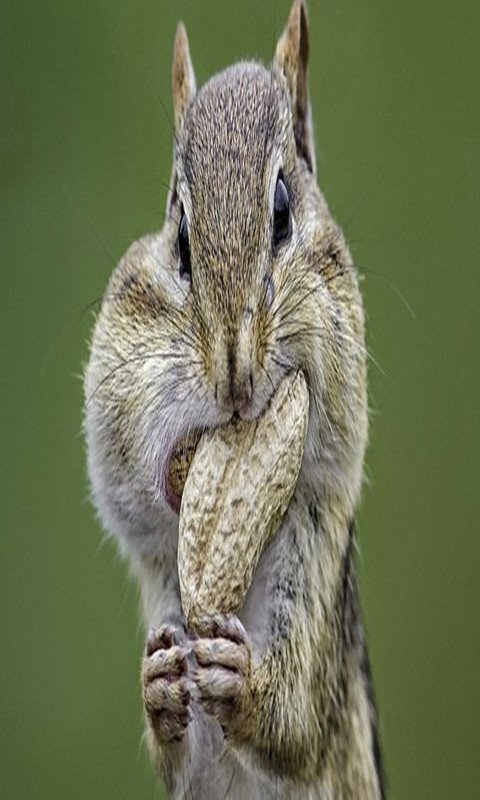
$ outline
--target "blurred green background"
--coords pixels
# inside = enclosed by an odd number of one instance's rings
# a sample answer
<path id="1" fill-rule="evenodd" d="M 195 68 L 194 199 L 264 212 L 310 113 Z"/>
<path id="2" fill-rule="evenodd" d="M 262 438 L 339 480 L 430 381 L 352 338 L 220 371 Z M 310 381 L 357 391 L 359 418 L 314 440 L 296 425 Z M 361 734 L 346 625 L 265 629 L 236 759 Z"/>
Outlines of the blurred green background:
<path id="1" fill-rule="evenodd" d="M 162 224 L 172 147 L 172 132 L 162 104 L 170 111 L 170 67 L 173 37 L 179 17 L 186 21 L 198 81 L 245 55 L 268 61 L 289 12 L 289 0 L 259 2 L 119 0 L 73 2 L 0 0 L 0 90 L 1 422 L 0 589 L 2 632 L 0 642 L 0 797 L 5 798 L 162 798 L 143 746 L 139 669 L 143 638 L 137 615 L 137 593 L 111 543 L 105 544 L 89 503 L 81 432 L 83 367 L 92 320 L 92 305 L 101 295 L 114 264 L 132 240 Z M 370 351 L 380 367 L 370 364 L 371 441 L 365 490 L 359 516 L 362 593 L 380 711 L 381 731 L 392 798 L 477 798 L 480 701 L 479 499 L 480 287 L 480 135 L 479 4 L 473 1 L 310 0 L 311 80 L 320 180 L 335 215 L 344 228 L 360 271 L 368 317 Z"/>

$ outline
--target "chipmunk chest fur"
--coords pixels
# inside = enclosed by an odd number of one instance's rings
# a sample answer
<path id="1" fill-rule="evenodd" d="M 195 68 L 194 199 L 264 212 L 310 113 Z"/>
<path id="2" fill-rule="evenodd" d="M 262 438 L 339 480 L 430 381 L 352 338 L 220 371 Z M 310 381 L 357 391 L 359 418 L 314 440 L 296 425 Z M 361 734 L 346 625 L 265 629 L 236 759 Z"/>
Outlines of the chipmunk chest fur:
<path id="1" fill-rule="evenodd" d="M 85 431 L 93 499 L 107 530 L 117 539 L 140 584 L 148 637 L 141 671 L 147 736 L 154 761 L 172 797 L 384 797 L 384 792 L 371 681 L 357 595 L 353 557 L 354 516 L 361 485 L 368 424 L 363 308 L 356 274 L 347 246 L 318 187 L 307 77 L 308 27 L 304 1 L 296 0 L 270 69 L 245 61 L 225 70 L 197 91 L 185 29 L 178 26 L 172 68 L 175 127 L 175 147 L 166 218 L 162 230 L 135 243 L 115 269 L 96 322 L 85 379 Z M 301 370 L 308 380 L 310 407 L 305 452 L 295 493 L 277 534 L 263 554 L 238 617 L 211 619 L 201 636 L 192 637 L 182 613 L 177 568 L 178 511 L 169 489 L 168 466 L 175 445 L 193 431 L 215 428 L 237 416 L 248 421 L 261 415 L 285 374 Z"/>

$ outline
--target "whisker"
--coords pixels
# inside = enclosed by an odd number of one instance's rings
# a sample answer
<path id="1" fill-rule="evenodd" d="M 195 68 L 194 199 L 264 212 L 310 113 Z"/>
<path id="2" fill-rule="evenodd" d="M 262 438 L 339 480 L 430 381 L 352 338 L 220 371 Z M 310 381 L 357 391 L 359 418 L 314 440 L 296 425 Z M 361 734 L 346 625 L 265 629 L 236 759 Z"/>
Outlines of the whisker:
<path id="1" fill-rule="evenodd" d="M 294 365 L 288 360 L 282 359 L 277 355 L 271 355 L 270 357 L 273 363 L 280 367 L 281 369 L 286 371 L 292 367 Z"/>
<path id="2" fill-rule="evenodd" d="M 108 243 L 101 231 L 87 212 L 80 205 L 78 199 L 74 200 L 65 182 L 62 179 L 62 187 L 69 200 L 75 207 L 77 213 L 81 212 L 81 215 L 90 228 L 98 242 L 114 264 L 117 263 L 117 258 Z"/>
<path id="3" fill-rule="evenodd" d="M 94 307 L 102 302 L 102 296 L 101 296 L 90 302 L 85 306 L 74 313 L 73 318 L 64 324 L 52 343 L 40 369 L 38 375 L 38 380 L 42 381 L 49 364 L 55 352 L 64 338 L 74 327 L 82 322 L 86 316 Z"/>
<path id="4" fill-rule="evenodd" d="M 235 764 L 233 768 L 231 777 L 224 796 L 224 800 L 228 797 L 229 794 L 232 787 L 237 770 L 237 765 Z"/>
<path id="5" fill-rule="evenodd" d="M 418 321 L 416 315 L 411 305 L 396 284 L 384 275 L 371 269 L 356 266 L 361 271 L 361 275 L 368 277 L 374 277 L 380 280 L 387 285 L 401 302 L 414 321 Z"/>
<path id="6" fill-rule="evenodd" d="M 302 327 L 292 327 L 291 332 L 287 331 L 277 337 L 277 342 L 284 344 L 292 340 L 295 340 L 301 337 L 309 337 L 313 339 L 322 338 L 335 343 L 337 338 L 343 339 L 355 348 L 357 352 L 363 353 L 379 371 L 384 378 L 388 377 L 386 372 L 366 346 L 358 342 L 343 331 L 336 331 L 334 336 L 331 336 L 327 328 L 304 326 Z"/>
<path id="7" fill-rule="evenodd" d="M 104 375 L 90 395 L 86 400 L 85 404 L 85 408 L 87 408 L 96 395 L 100 389 L 109 379 L 113 378 L 118 371 L 126 367 L 128 363 L 134 363 L 138 358 L 131 358 L 127 362 L 123 361 L 118 364 L 114 367 L 105 375 Z M 143 356 L 140 356 L 139 359 L 143 359 Z"/>
<path id="8" fill-rule="evenodd" d="M 86 401 L 86 408 L 88 406 L 99 390 L 107 381 L 113 379 L 119 371 L 139 362 L 153 360 L 165 361 L 170 359 L 175 360 L 181 359 L 185 360 L 185 354 L 171 351 L 160 353 L 145 353 L 135 356 L 131 355 L 116 365 L 105 375 L 104 375 Z M 201 362 L 197 360 L 193 359 L 188 362 L 194 366 L 200 366 Z M 133 348 L 132 353 L 142 346 L 139 344 Z"/>
<path id="9" fill-rule="evenodd" d="M 272 379 L 268 371 L 263 363 L 259 365 L 266 376 L 270 384 L 272 389 L 272 393 L 276 392 L 275 391 L 275 387 Z"/>
<path id="10" fill-rule="evenodd" d="M 179 147 L 179 143 L 176 134 L 175 128 L 172 120 L 165 104 L 160 94 L 154 85 L 154 92 L 156 97 L 160 104 L 169 125 L 174 137 L 175 141 L 177 147 Z"/>

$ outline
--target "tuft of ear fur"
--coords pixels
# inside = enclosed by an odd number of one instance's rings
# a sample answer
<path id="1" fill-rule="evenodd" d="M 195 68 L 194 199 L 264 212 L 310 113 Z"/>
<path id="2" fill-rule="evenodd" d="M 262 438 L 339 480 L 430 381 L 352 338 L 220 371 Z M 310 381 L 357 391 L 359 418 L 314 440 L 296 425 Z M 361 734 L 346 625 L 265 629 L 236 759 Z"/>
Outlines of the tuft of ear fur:
<path id="1" fill-rule="evenodd" d="M 196 81 L 193 67 L 191 59 L 187 33 L 184 24 L 180 22 L 177 28 L 174 44 L 172 67 L 172 87 L 175 129 L 177 133 L 182 129 L 184 122 L 186 112 L 196 94 Z"/>
<path id="2" fill-rule="evenodd" d="M 309 31 L 305 0 L 294 0 L 287 25 L 277 45 L 274 61 L 274 65 L 284 77 L 290 98 L 295 138 L 298 155 L 305 160 L 311 172 L 316 175 L 316 164 L 308 86 L 307 68 L 309 51 Z"/>

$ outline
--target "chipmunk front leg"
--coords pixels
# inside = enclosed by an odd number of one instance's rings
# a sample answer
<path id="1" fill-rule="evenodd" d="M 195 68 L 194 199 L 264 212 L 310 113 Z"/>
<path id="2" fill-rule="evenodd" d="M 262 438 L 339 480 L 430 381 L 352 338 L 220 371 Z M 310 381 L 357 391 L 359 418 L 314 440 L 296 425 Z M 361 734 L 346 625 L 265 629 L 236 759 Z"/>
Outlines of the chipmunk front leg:
<path id="1" fill-rule="evenodd" d="M 316 707 L 323 704 L 328 711 L 330 699 L 323 696 L 324 688 L 313 680 L 311 666 L 313 656 L 309 649 L 308 630 L 318 624 L 304 606 L 303 594 L 296 603 L 294 597 L 303 578 L 301 562 L 295 549 L 296 539 L 291 537 L 290 557 L 284 562 L 282 573 L 275 582 L 277 592 L 271 601 L 277 610 L 270 619 L 270 634 L 261 652 L 257 652 L 241 622 L 234 615 L 203 617 L 197 631 L 199 638 L 193 645 L 198 667 L 194 679 L 198 688 L 199 700 L 204 710 L 220 723 L 229 746 L 257 762 L 268 772 L 287 778 L 312 780 L 318 767 L 316 749 L 323 722 L 316 716 Z"/>
<path id="2" fill-rule="evenodd" d="M 215 718 L 221 726 L 229 746 L 256 762 L 268 773 L 287 779 L 313 780 L 316 772 L 315 742 L 319 732 L 312 729 L 311 718 L 314 713 L 315 699 L 310 693 L 308 667 L 302 658 L 302 649 L 295 636 L 281 648 L 282 652 L 270 649 L 257 661 L 247 633 L 236 616 L 215 616 L 202 623 L 202 637 L 193 645 L 199 667 L 195 678 L 200 701 L 205 712 Z M 293 657 L 296 664 L 295 674 L 289 667 Z"/>
<path id="3" fill-rule="evenodd" d="M 308 744 L 304 741 L 305 731 L 305 709 L 300 701 L 303 687 L 307 681 L 302 669 L 299 646 L 299 663 L 295 682 L 282 659 L 278 662 L 272 653 L 268 652 L 255 664 L 249 637 L 243 625 L 235 615 L 205 615 L 197 626 L 198 639 L 193 645 L 198 667 L 194 678 L 198 692 L 198 698 L 205 712 L 218 720 L 230 745 L 240 749 L 253 748 L 258 759 L 268 770 L 274 768 L 286 776 L 291 768 L 289 761 L 292 755 L 297 762 L 300 751 L 303 758 L 308 757 Z M 296 647 L 294 640 L 286 646 Z"/>

